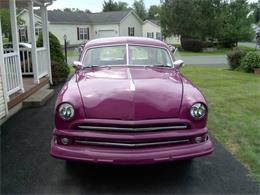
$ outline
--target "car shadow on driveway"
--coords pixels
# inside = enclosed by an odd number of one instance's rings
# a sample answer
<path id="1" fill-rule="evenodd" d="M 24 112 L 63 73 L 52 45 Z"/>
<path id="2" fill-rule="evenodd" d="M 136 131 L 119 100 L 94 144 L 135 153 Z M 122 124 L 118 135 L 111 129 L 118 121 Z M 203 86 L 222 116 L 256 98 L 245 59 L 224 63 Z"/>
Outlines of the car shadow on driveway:
<path id="1" fill-rule="evenodd" d="M 52 135 L 52 129 L 54 125 L 53 118 L 53 110 L 55 102 L 55 96 L 44 106 L 40 108 L 28 108 L 21 111 L 11 118 L 2 126 L 1 137 L 1 194 L 102 194 L 146 194 L 150 193 L 155 194 L 231 194 L 259 194 L 259 184 L 251 179 L 248 175 L 246 168 L 238 161 L 217 142 L 213 139 L 215 150 L 213 154 L 209 156 L 195 159 L 190 163 L 181 161 L 175 162 L 143 166 L 129 166 L 95 165 L 76 162 L 67 164 L 65 161 L 53 158 L 49 156 L 50 142 Z"/>

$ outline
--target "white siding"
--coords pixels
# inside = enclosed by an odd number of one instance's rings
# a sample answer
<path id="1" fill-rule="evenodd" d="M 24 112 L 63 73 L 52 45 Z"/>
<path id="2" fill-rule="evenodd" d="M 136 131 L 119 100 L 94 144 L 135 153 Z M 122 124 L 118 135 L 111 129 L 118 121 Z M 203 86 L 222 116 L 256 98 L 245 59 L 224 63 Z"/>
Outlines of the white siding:
<path id="1" fill-rule="evenodd" d="M 147 37 L 147 33 L 153 33 L 153 35 L 154 37 L 152 38 L 156 38 L 156 33 L 161 33 L 161 27 L 157 25 L 152 23 L 153 22 L 147 21 L 145 21 L 143 25 L 143 37 Z"/>
<path id="2" fill-rule="evenodd" d="M 4 96 L 4 94 L 2 82 L 2 77 L 0 73 L 0 119 L 1 119 L 6 116 L 6 106 Z M 0 71 L 1 73 L 1 69 Z"/>
<path id="3" fill-rule="evenodd" d="M 90 37 L 88 38 L 92 39 L 91 34 L 91 26 L 89 25 L 81 25 L 59 24 L 54 24 L 50 23 L 49 26 L 49 31 L 53 33 L 59 40 L 62 45 L 64 45 L 64 38 L 63 38 L 66 33 L 67 37 L 67 41 L 68 41 L 70 45 L 78 45 L 86 41 L 82 40 L 78 40 L 77 28 L 89 28 Z"/>
<path id="4" fill-rule="evenodd" d="M 134 27 L 135 31 L 135 34 L 133 35 L 141 37 L 143 35 L 142 32 L 142 21 L 140 21 L 131 11 L 130 13 L 127 17 L 123 19 L 119 26 L 120 26 L 120 32 L 119 30 L 120 36 L 128 36 L 128 27 Z"/>
<path id="5" fill-rule="evenodd" d="M 114 31 L 114 36 L 119 36 L 119 25 L 117 24 L 109 24 L 107 25 L 93 25 L 92 28 L 92 38 L 90 39 L 98 38 L 99 36 L 99 31 Z"/>

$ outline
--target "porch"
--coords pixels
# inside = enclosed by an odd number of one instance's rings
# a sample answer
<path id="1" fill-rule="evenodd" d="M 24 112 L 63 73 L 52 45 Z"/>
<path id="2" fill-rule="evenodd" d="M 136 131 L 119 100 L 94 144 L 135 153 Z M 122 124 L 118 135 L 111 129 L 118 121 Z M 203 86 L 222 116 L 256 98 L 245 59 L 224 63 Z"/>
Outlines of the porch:
<path id="1" fill-rule="evenodd" d="M 43 87 L 52 84 L 51 65 L 49 42 L 47 6 L 52 4 L 52 0 L 0 0 L 0 7 L 9 9 L 10 13 L 11 30 L 12 40 L 10 48 L 4 48 L 1 21 L 0 19 L 0 70 L 1 74 L 0 81 L 0 85 L 2 82 L 2 87 L 0 87 L 0 92 L 3 96 L 5 101 L 6 113 L 16 105 L 23 102 L 28 97 Z M 18 31 L 16 11 L 17 7 L 21 8 L 25 8 L 29 10 L 30 17 L 30 27 L 29 25 L 30 32 L 31 48 L 21 48 L 18 37 Z M 41 9 L 42 27 L 42 31 L 43 47 L 37 47 L 36 42 L 37 40 L 35 30 L 34 11 L 35 7 Z"/>
<path id="2" fill-rule="evenodd" d="M 27 98 L 39 90 L 44 87 L 48 87 L 49 85 L 49 81 L 48 77 L 44 77 L 40 79 L 40 83 L 39 84 L 35 84 L 32 77 L 23 77 L 24 92 L 22 93 L 17 92 L 11 95 L 7 104 L 9 110 L 13 108 L 17 105 L 22 102 Z"/>

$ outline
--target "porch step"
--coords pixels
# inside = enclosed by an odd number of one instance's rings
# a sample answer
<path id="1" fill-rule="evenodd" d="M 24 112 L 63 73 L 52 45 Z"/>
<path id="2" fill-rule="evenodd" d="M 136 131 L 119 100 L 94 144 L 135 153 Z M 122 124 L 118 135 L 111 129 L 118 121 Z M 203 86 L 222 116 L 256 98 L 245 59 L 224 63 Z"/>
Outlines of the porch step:
<path id="1" fill-rule="evenodd" d="M 33 94 L 23 101 L 23 106 L 26 107 L 38 107 L 44 105 L 54 94 L 54 90 L 52 89 L 47 89 L 43 88 L 37 91 L 37 92 Z"/>

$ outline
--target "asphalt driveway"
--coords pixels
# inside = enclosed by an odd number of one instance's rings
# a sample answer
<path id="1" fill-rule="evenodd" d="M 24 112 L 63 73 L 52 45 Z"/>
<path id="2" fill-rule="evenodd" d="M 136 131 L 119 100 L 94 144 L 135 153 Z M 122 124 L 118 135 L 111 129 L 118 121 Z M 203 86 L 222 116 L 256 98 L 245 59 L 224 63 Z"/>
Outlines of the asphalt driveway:
<path id="1" fill-rule="evenodd" d="M 53 125 L 53 110 L 55 98 L 52 98 L 45 107 L 37 108 L 30 108 L 22 110 L 6 122 L 1 129 L 1 194 L 98 194 L 102 193 L 113 194 L 175 194 L 173 193 L 184 194 L 259 194 L 260 185 L 252 180 L 248 175 L 248 171 L 236 160 L 219 144 L 215 140 L 215 152 L 210 156 L 196 159 L 190 164 L 179 162 L 146 166 L 101 166 L 78 163 L 68 166 L 64 161 L 55 159 L 49 156 L 49 147 Z"/>

